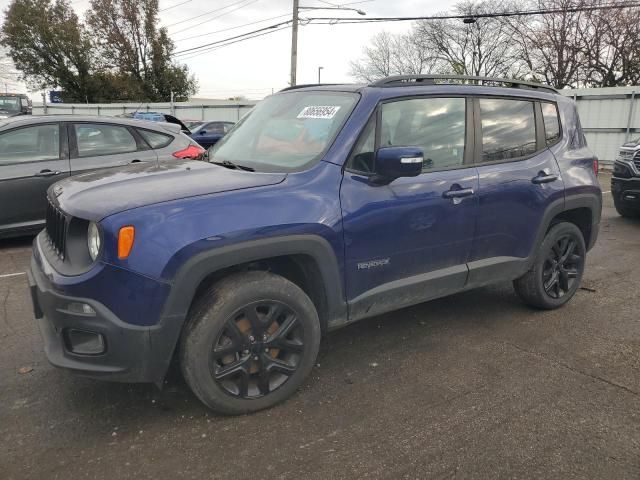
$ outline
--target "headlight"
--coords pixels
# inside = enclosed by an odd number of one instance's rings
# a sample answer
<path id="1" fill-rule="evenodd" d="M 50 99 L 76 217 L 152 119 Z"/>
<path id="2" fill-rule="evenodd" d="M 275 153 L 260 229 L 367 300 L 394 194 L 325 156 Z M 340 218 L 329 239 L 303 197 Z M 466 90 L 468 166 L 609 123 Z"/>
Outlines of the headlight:
<path id="1" fill-rule="evenodd" d="M 92 260 L 95 261 L 100 251 L 101 243 L 101 239 L 99 230 L 97 224 L 94 222 L 90 222 L 88 227 L 87 238 L 88 251 Z"/>

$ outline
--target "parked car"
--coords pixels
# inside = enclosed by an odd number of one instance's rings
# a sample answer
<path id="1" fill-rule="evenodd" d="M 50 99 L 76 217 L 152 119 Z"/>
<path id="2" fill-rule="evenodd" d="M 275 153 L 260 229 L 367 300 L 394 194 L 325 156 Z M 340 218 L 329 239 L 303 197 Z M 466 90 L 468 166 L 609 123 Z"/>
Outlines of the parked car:
<path id="1" fill-rule="evenodd" d="M 176 358 L 191 389 L 208 407 L 224 414 L 241 414 L 269 407 L 292 395 L 315 365 L 321 337 L 329 330 L 382 313 L 481 286 L 511 280 L 522 301 L 536 308 L 555 309 L 571 299 L 580 285 L 587 253 L 598 236 L 602 200 L 593 153 L 588 149 L 573 102 L 550 87 L 512 80 L 410 76 L 388 78 L 366 86 L 338 85 L 287 89 L 264 100 L 215 146 L 211 163 L 188 161 L 170 163 L 162 168 L 151 164 L 64 180 L 50 189 L 47 228 L 35 240 L 29 281 L 47 355 L 52 364 L 98 378 L 161 385 L 171 360 Z"/>
<path id="2" fill-rule="evenodd" d="M 28 115 L 32 113 L 32 101 L 24 94 L 6 93 L 4 94 L 0 94 L 0 120 L 15 116 L 24 115 Z"/>
<path id="3" fill-rule="evenodd" d="M 172 115 L 158 112 L 148 112 L 136 112 L 119 115 L 120 118 L 130 118 L 134 119 L 158 122 L 164 122 L 179 125 L 182 132 L 187 135 L 191 135 L 191 130 L 181 120 L 176 117 Z"/>
<path id="4" fill-rule="evenodd" d="M 190 136 L 200 145 L 205 149 L 209 149 L 219 141 L 223 136 L 229 132 L 234 125 L 234 122 L 216 121 L 212 121 L 200 125 L 193 129 Z"/>
<path id="5" fill-rule="evenodd" d="M 640 137 L 630 142 L 626 143 L 620 148 L 618 157 L 615 162 L 611 182 L 611 190 L 615 208 L 620 215 L 624 217 L 640 217 Z"/>
<path id="6" fill-rule="evenodd" d="M 181 158 L 203 158 L 205 151 L 183 133 L 176 125 L 105 117 L 75 116 L 21 116 L 0 121 L 0 215 L 0 237 L 12 236 L 41 230 L 44 225 L 47 206 L 46 193 L 50 185 L 65 177 L 94 170 L 125 165 L 140 162 L 152 162 L 155 167 L 158 161 L 175 160 Z"/>

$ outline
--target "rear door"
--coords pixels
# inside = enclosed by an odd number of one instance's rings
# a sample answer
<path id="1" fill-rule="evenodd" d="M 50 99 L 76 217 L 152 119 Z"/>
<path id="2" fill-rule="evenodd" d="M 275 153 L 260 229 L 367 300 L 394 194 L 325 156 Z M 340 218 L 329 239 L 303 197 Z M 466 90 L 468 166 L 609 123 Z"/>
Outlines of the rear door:
<path id="1" fill-rule="evenodd" d="M 528 257 L 534 252 L 536 238 L 546 210 L 554 203 L 562 204 L 564 200 L 564 188 L 558 165 L 546 143 L 557 141 L 558 132 L 546 138 L 539 100 L 483 97 L 474 99 L 477 136 L 475 158 L 479 176 L 479 200 L 477 226 L 469 263 L 469 286 L 478 286 L 491 283 L 497 279 L 511 279 L 520 276 L 526 270 Z"/>
<path id="2" fill-rule="evenodd" d="M 98 169 L 122 166 L 133 163 L 157 161 L 157 156 L 155 152 L 132 126 L 103 122 L 74 122 L 68 124 L 70 137 L 71 173 L 75 174 Z"/>
<path id="3" fill-rule="evenodd" d="M 0 230 L 16 230 L 36 226 L 44 222 L 46 207 L 46 191 L 51 184 L 69 175 L 69 158 L 65 126 L 57 121 L 34 125 L 24 126 L 0 132 Z"/>
<path id="4" fill-rule="evenodd" d="M 472 246 L 477 208 L 477 173 L 472 159 L 473 139 L 471 104 L 463 97 L 446 98 L 425 97 L 394 100 L 380 105 L 377 117 L 372 119 L 364 131 L 347 164 L 341 188 L 341 201 L 346 250 L 346 287 L 351 319 L 357 319 L 448 294 L 464 288 L 468 270 L 466 264 Z M 387 185 L 379 185 L 369 180 L 375 172 L 375 148 L 389 146 L 416 146 L 422 148 L 425 159 L 423 173 L 417 177 L 397 179 Z"/>

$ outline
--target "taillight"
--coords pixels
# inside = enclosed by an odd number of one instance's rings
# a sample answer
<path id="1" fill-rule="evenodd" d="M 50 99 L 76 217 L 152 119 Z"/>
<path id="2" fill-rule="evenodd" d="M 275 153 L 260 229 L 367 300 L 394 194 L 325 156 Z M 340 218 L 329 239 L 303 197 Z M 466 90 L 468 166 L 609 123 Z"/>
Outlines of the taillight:
<path id="1" fill-rule="evenodd" d="M 598 158 L 594 156 L 593 161 L 593 167 L 594 173 L 597 177 L 598 176 L 599 168 L 599 160 Z"/>
<path id="2" fill-rule="evenodd" d="M 174 152 L 172 155 L 177 158 L 184 159 L 194 159 L 199 160 L 203 158 L 206 150 L 198 145 L 191 144 L 184 149 Z"/>

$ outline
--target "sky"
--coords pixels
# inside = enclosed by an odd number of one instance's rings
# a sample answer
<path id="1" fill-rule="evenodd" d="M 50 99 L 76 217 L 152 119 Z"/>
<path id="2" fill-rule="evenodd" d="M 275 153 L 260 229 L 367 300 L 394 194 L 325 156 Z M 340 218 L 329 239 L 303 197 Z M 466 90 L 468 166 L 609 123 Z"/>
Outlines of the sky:
<path id="1" fill-rule="evenodd" d="M 224 98 L 241 95 L 251 99 L 259 99 L 288 85 L 290 70 L 291 29 L 287 29 L 190 57 L 185 55 L 181 61 L 187 65 L 198 81 L 199 88 L 196 98 Z M 176 52 L 207 43 L 224 39 L 289 19 L 292 13 L 292 0 L 160 0 L 160 25 L 168 27 L 169 34 L 176 44 Z M 359 57 L 371 37 L 380 31 L 405 32 L 411 27 L 411 22 L 393 22 L 356 25 L 300 25 L 298 35 L 298 55 L 297 84 L 314 83 L 318 81 L 318 67 L 323 67 L 320 80 L 324 83 L 354 82 L 349 73 L 349 62 Z M 456 0 L 373 0 L 366 1 L 347 0 L 300 0 L 300 6 L 328 7 L 332 4 L 361 9 L 370 17 L 385 16 L 415 16 L 450 11 Z M 301 18 L 315 16 L 367 18 L 350 11 L 321 10 L 302 11 Z M 82 19 L 89 4 L 88 0 L 72 0 L 71 4 Z M 0 9 L 4 11 L 10 0 L 0 0 Z M 234 28 L 252 22 L 261 22 L 239 28 Z"/>

